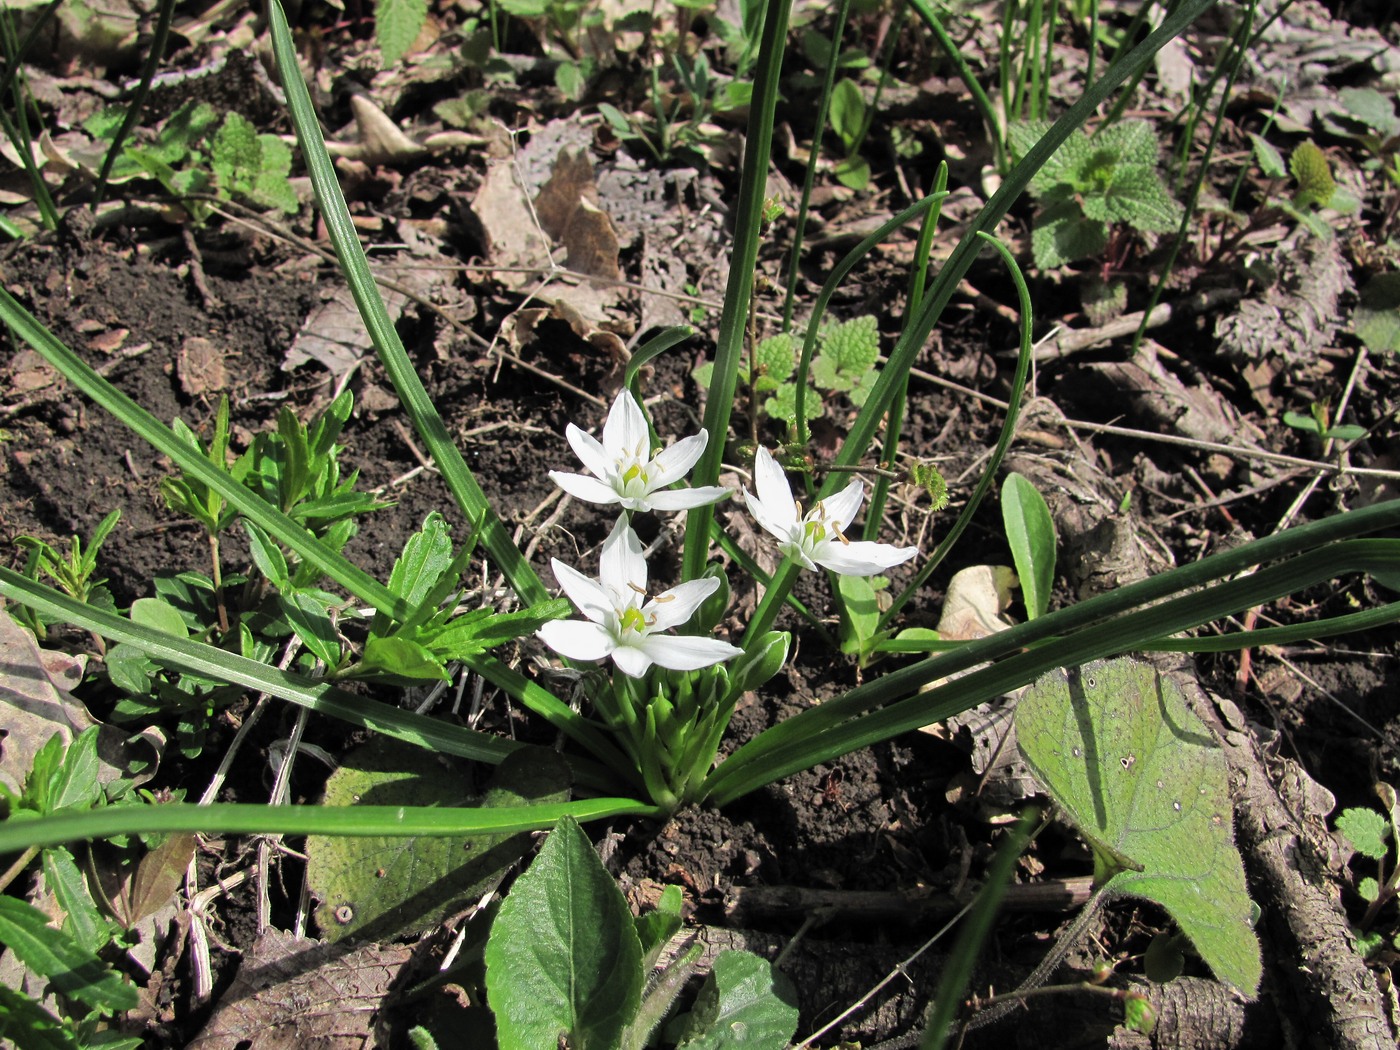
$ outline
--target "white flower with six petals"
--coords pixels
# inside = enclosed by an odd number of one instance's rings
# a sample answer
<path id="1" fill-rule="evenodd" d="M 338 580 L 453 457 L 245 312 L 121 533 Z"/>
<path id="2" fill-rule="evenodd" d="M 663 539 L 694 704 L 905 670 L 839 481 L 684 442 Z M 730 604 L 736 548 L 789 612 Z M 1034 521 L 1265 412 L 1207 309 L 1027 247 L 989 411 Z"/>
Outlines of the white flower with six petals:
<path id="1" fill-rule="evenodd" d="M 616 397 L 603 428 L 601 442 L 570 422 L 566 429 L 567 440 L 580 460 L 593 476 L 551 470 L 548 475 L 560 488 L 578 499 L 599 504 L 619 504 L 628 511 L 663 511 L 684 510 L 716 502 L 730 495 L 730 489 L 714 486 L 673 489 L 667 488 L 687 474 L 704 451 L 709 436 L 705 431 L 652 453 L 646 419 L 630 391 L 623 389 Z"/>
<path id="2" fill-rule="evenodd" d="M 869 576 L 904 562 L 917 554 L 918 547 L 898 548 L 890 544 L 847 540 L 843 533 L 852 523 L 864 498 L 864 483 L 854 478 L 847 487 L 832 497 L 818 502 L 812 510 L 803 515 L 800 504 L 793 499 L 787 478 L 781 467 L 765 448 L 759 447 L 756 453 L 754 475 L 756 495 L 744 488 L 743 496 L 751 513 L 761 527 L 778 539 L 780 551 L 809 570 L 819 565 L 843 575 Z"/>
<path id="3" fill-rule="evenodd" d="M 617 522 L 602 548 L 599 580 L 593 580 L 555 558 L 551 562 L 557 582 L 587 620 L 556 620 L 545 624 L 536 634 L 554 650 L 569 659 L 599 660 L 610 656 L 621 671 L 634 678 L 643 677 L 653 663 L 674 671 L 698 670 L 741 654 L 742 649 L 714 638 L 669 635 L 660 633 L 687 622 L 720 583 L 713 577 L 684 582 L 646 601 L 647 568 L 640 541 L 623 517 Z"/>

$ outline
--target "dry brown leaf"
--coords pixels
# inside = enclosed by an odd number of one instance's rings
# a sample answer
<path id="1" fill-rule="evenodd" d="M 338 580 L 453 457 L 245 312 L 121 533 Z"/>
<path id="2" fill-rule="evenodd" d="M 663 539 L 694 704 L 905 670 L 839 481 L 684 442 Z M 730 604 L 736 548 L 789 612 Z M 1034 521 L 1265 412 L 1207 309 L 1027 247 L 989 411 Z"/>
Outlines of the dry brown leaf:
<path id="1" fill-rule="evenodd" d="M 87 661 L 38 647 L 33 635 L 0 608 L 0 724 L 6 732 L 0 743 L 0 782 L 18 795 L 32 766 L 35 754 L 57 733 L 66 746 L 82 731 L 98 725 L 99 783 L 106 784 L 124 776 L 137 758 L 149 764 L 136 783 L 143 783 L 154 775 L 164 741 L 154 730 L 129 740 L 129 732 L 97 722 L 69 691 L 81 682 Z"/>
<path id="2" fill-rule="evenodd" d="M 562 148 L 559 153 L 551 176 L 535 198 L 534 208 L 542 229 L 555 241 L 566 247 L 566 266 L 573 271 L 608 280 L 617 280 L 620 275 L 618 262 L 619 246 L 618 236 L 610 217 L 598 204 L 598 193 L 592 163 L 585 151 Z"/>
<path id="3" fill-rule="evenodd" d="M 224 354 L 211 340 L 193 335 L 184 340 L 177 356 L 177 370 L 182 389 L 186 395 L 197 399 L 207 393 L 225 390 L 229 386 Z"/>
<path id="4" fill-rule="evenodd" d="M 201 1033 L 187 1045 L 194 1050 L 233 1050 L 254 1045 L 259 1050 L 304 1050 L 309 1045 L 321 1050 L 358 1050 L 373 1043 L 374 1017 L 388 989 L 412 954 L 408 947 L 369 945 L 354 951 L 270 929 L 259 936 L 243 960 L 237 976 Z"/>
<path id="5" fill-rule="evenodd" d="M 369 165 L 392 164 L 420 159 L 428 154 L 428 149 L 404 133 L 394 121 L 369 99 L 361 95 L 352 95 L 350 102 L 357 129 L 357 141 L 351 142 L 328 141 L 325 146 L 330 155 L 360 161 Z"/>
<path id="6" fill-rule="evenodd" d="M 492 264 L 503 269 L 494 273 L 494 279 L 507 288 L 517 290 L 538 279 L 535 274 L 509 271 L 521 268 L 548 271 L 552 266 L 549 248 L 528 205 L 525 192 L 518 180 L 514 164 L 509 158 L 490 161 L 484 179 L 470 208 L 480 225 L 486 254 Z"/>

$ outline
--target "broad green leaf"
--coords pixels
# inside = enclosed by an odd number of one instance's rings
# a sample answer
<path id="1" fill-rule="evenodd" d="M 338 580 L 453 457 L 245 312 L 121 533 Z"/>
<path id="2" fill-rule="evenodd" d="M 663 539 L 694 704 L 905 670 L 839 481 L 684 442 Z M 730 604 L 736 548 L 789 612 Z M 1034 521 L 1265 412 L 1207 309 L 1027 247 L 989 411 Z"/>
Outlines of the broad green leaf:
<path id="1" fill-rule="evenodd" d="M 414 43 L 426 20 L 428 9 L 427 0 L 376 0 L 375 9 L 376 38 L 381 50 L 384 68 L 395 66 Z"/>
<path id="2" fill-rule="evenodd" d="M 307 840 L 308 879 L 321 904 L 315 916 L 324 936 L 331 940 L 354 938 L 382 940 L 433 926 L 478 900 L 484 891 L 529 848 L 530 835 L 478 835 L 465 840 L 442 837 L 395 836 L 354 838 L 312 836 Z M 522 750 L 502 761 L 485 796 L 479 800 L 472 795 L 468 773 L 457 762 L 427 750 L 380 737 L 357 751 L 327 780 L 325 806 L 377 805 L 456 807 L 475 805 L 492 807 L 568 801 L 568 774 L 562 759 L 541 749 Z"/>
<path id="3" fill-rule="evenodd" d="M 796 421 L 796 384 L 785 381 L 773 395 L 765 399 L 764 410 L 772 418 L 784 421 L 791 427 Z M 825 410 L 822 398 L 817 391 L 808 389 L 803 404 L 803 414 L 807 421 L 821 416 Z"/>
<path id="4" fill-rule="evenodd" d="M 829 108 L 831 125 L 844 147 L 848 150 L 853 146 L 859 136 L 865 118 L 866 106 L 860 87 L 852 79 L 844 78 L 835 84 L 831 94 Z"/>
<path id="5" fill-rule="evenodd" d="M 1400 351 L 1400 273 L 1391 272 L 1375 275 L 1364 287 L 1353 315 L 1353 327 L 1356 335 L 1370 351 L 1385 352 Z"/>
<path id="6" fill-rule="evenodd" d="M 1339 91 L 1338 96 L 1347 114 L 1385 138 L 1400 134 L 1400 118 L 1396 117 L 1394 93 L 1384 93 L 1373 88 L 1344 88 Z"/>
<path id="7" fill-rule="evenodd" d="M 48 981 L 62 995 L 80 1001 L 97 1011 L 112 1012 L 134 1009 L 138 1003 L 136 990 L 70 935 L 49 925 L 46 915 L 27 903 L 4 895 L 0 900 L 0 943 L 8 946 L 25 966 Z"/>
<path id="8" fill-rule="evenodd" d="M 161 631 L 178 638 L 187 638 L 189 635 L 179 611 L 161 600 L 153 598 L 141 598 L 135 600 L 130 607 L 129 615 L 132 622 Z"/>
<path id="9" fill-rule="evenodd" d="M 834 168 L 834 173 L 838 181 L 844 186 L 857 191 L 867 189 L 873 176 L 868 160 L 858 155 L 853 155 L 839 161 Z"/>
<path id="10" fill-rule="evenodd" d="M 99 799 L 102 790 L 99 780 L 100 765 L 97 752 L 99 730 L 96 725 L 83 731 L 67 748 L 55 776 L 51 780 L 49 807 L 54 810 L 69 807 L 89 807 Z"/>
<path id="11" fill-rule="evenodd" d="M 1026 692 L 1015 711 L 1017 739 L 1026 761 L 1094 850 L 1096 880 L 1106 894 L 1137 896 L 1160 904 L 1171 915 L 1218 978 L 1252 997 L 1257 991 L 1262 969 L 1259 946 L 1250 924 L 1251 910 L 1241 859 L 1232 839 L 1232 814 L 1225 756 L 1204 723 L 1190 710 L 1179 688 L 1148 664 L 1127 657 L 1047 673 Z"/>
<path id="12" fill-rule="evenodd" d="M 716 957 L 711 974 L 699 994 L 696 1006 L 687 1018 L 685 1033 L 678 1044 L 679 1050 L 731 1050 L 735 1047 L 748 1047 L 754 1050 L 783 1050 L 790 1042 L 798 1023 L 798 1008 L 792 1004 L 795 997 L 768 961 L 751 953 L 739 951 L 723 951 Z"/>
<path id="13" fill-rule="evenodd" d="M 1336 828 L 1357 851 L 1374 860 L 1381 860 L 1387 856 L 1388 848 L 1385 841 L 1390 832 L 1389 822 L 1380 813 L 1365 807 L 1352 807 L 1343 811 L 1336 820 Z"/>
<path id="14" fill-rule="evenodd" d="M 613 1050 L 638 1008 L 642 989 L 641 946 L 628 905 L 575 820 L 566 817 L 553 829 L 530 868 L 517 879 L 495 919 L 485 953 L 487 994 L 496 1021 L 500 1050 L 539 1050 L 568 1044 L 571 1050 Z"/>
<path id="15" fill-rule="evenodd" d="M 1004 527 L 1023 593 L 1028 619 L 1034 619 L 1047 611 L 1054 580 L 1057 539 L 1051 514 L 1042 496 L 1030 481 L 1018 473 L 1010 473 L 1004 481 L 1001 492 L 1001 507 Z"/>
<path id="16" fill-rule="evenodd" d="M 876 590 L 870 578 L 845 575 L 837 575 L 837 585 L 850 634 L 842 639 L 842 651 L 848 653 L 866 654 L 877 631 L 880 617 Z"/>
<path id="17" fill-rule="evenodd" d="M 1172 198 L 1162 179 L 1150 168 L 1128 167 L 1116 170 L 1113 180 L 1100 198 L 1086 195 L 1084 199 L 1084 212 L 1087 217 L 1109 222 L 1121 222 L 1139 230 L 1157 232 L 1174 231 L 1182 220 L 1183 206 Z M 1102 211 L 1095 207 L 1100 200 L 1103 206 Z"/>

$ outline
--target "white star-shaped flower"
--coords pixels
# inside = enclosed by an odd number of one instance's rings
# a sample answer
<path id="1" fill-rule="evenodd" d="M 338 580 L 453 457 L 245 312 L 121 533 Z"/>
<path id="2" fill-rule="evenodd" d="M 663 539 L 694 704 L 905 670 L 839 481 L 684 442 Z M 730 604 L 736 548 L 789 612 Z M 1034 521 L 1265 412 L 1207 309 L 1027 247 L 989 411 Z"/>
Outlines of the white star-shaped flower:
<path id="1" fill-rule="evenodd" d="M 536 632 L 548 646 L 569 659 L 599 660 L 610 656 L 621 671 L 632 677 L 643 677 L 653 663 L 674 671 L 693 671 L 731 658 L 744 650 L 718 639 L 661 633 L 687 622 L 705 600 L 718 588 L 720 580 L 710 577 L 684 582 L 646 601 L 647 569 L 640 540 L 622 517 L 617 523 L 602 548 L 599 580 L 590 579 L 557 559 L 551 560 L 557 582 L 587 620 L 552 620 Z"/>
<path id="2" fill-rule="evenodd" d="M 787 479 L 781 467 L 765 448 L 759 447 L 756 453 L 754 475 L 756 495 L 744 488 L 743 495 L 750 512 L 762 528 L 778 539 L 780 551 L 809 570 L 821 566 L 843 575 L 870 576 L 904 562 L 917 554 L 918 547 L 898 548 L 890 544 L 847 540 L 843 533 L 852 523 L 864 498 L 864 484 L 855 478 L 845 489 L 828 499 L 820 501 L 804 516 L 798 503 L 793 499 Z"/>
<path id="3" fill-rule="evenodd" d="M 618 393 L 605 422 L 601 442 L 570 422 L 566 429 L 567 441 L 592 476 L 551 470 L 548 474 L 557 485 L 578 499 L 599 504 L 618 504 L 630 511 L 662 511 L 685 510 L 719 501 L 730 495 L 730 490 L 716 486 L 668 489 L 690 471 L 705 449 L 709 434 L 702 432 L 652 453 L 646 418 L 628 389 Z"/>

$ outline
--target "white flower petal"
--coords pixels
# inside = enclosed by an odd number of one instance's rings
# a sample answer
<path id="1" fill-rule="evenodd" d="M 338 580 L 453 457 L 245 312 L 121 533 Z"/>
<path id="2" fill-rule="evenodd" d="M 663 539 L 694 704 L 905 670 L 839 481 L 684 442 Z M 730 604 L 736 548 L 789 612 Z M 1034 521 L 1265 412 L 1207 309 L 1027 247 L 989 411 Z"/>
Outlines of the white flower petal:
<path id="1" fill-rule="evenodd" d="M 797 511 L 785 473 L 767 449 L 760 446 L 757 450 L 755 458 L 754 477 L 757 500 L 763 507 L 764 515 L 755 510 L 753 501 L 749 501 L 750 510 L 762 525 L 765 518 L 779 527 L 763 526 L 781 538 L 785 538 L 798 519 Z"/>
<path id="2" fill-rule="evenodd" d="M 853 479 L 841 492 L 822 501 L 822 505 L 828 520 L 834 522 L 839 530 L 844 533 L 848 529 L 855 517 L 864 498 L 864 483 L 859 479 Z"/>
<path id="3" fill-rule="evenodd" d="M 629 525 L 625 515 L 619 518 L 603 545 L 600 560 L 600 582 L 606 587 L 621 595 L 631 595 L 628 605 L 635 605 L 638 596 L 645 593 L 647 581 L 647 568 L 641 542 Z"/>
<path id="4" fill-rule="evenodd" d="M 892 545 L 867 541 L 853 541 L 843 544 L 838 540 L 819 543 L 813 553 L 814 559 L 821 565 L 842 575 L 867 576 L 883 571 L 910 559 L 917 553 L 918 547 L 897 548 Z"/>
<path id="5" fill-rule="evenodd" d="M 688 622 L 702 603 L 719 587 L 720 581 L 713 577 L 705 577 L 682 583 L 664 592 L 645 604 L 642 611 L 647 620 L 649 633 L 660 632 Z"/>
<path id="6" fill-rule="evenodd" d="M 595 581 L 557 559 L 551 559 L 551 565 L 557 582 L 574 605 L 590 620 L 599 624 L 606 623 L 609 617 L 615 615 L 612 599 L 605 588 Z"/>
<path id="7" fill-rule="evenodd" d="M 704 431 L 683 439 L 657 453 L 653 459 L 648 472 L 651 486 L 659 489 L 668 486 L 686 475 L 702 455 L 708 440 L 708 433 Z"/>
<path id="8" fill-rule="evenodd" d="M 646 500 L 649 509 L 660 511 L 687 510 L 696 507 L 719 502 L 733 494 L 731 490 L 720 486 L 704 486 L 690 488 L 668 489 L 651 493 Z"/>
<path id="9" fill-rule="evenodd" d="M 596 439 L 572 423 L 566 426 L 566 437 L 571 447 L 586 469 L 600 479 L 608 479 L 615 470 L 615 462 L 613 457 L 609 456 L 603 445 Z"/>
<path id="10" fill-rule="evenodd" d="M 585 660 L 599 660 L 609 655 L 615 648 L 615 642 L 607 631 L 595 623 L 576 620 L 555 620 L 545 624 L 535 633 L 552 649 L 568 659 Z"/>
<path id="11" fill-rule="evenodd" d="M 606 505 L 620 503 L 620 498 L 613 488 L 598 479 L 579 474 L 556 471 L 550 471 L 549 476 L 558 486 L 571 496 L 586 502 Z"/>
<path id="12" fill-rule="evenodd" d="M 615 460 L 625 455 L 633 455 L 645 462 L 649 458 L 650 436 L 645 417 L 630 391 L 624 388 L 618 394 L 611 408 L 603 429 L 602 443 L 610 458 Z"/>
<path id="13" fill-rule="evenodd" d="M 652 658 L 645 652 L 643 647 L 633 644 L 619 646 L 612 651 L 611 655 L 618 669 L 630 677 L 639 678 L 644 676 L 653 662 Z M 644 643 L 646 639 L 641 636 L 636 636 L 638 640 Z"/>
<path id="14" fill-rule="evenodd" d="M 640 647 L 650 661 L 670 670 L 683 671 L 697 670 L 731 658 L 744 652 L 740 648 L 716 639 L 684 636 L 650 635 L 642 640 Z M 622 649 L 613 655 L 615 659 Z"/>
<path id="15" fill-rule="evenodd" d="M 786 522 L 780 517 L 775 517 L 770 513 L 770 506 L 744 488 L 742 494 L 750 513 L 758 524 L 782 543 L 788 542 L 791 538 L 793 523 Z"/>
<path id="16" fill-rule="evenodd" d="M 808 570 L 815 570 L 817 565 L 799 543 L 791 541 L 779 543 L 779 551 Z"/>

